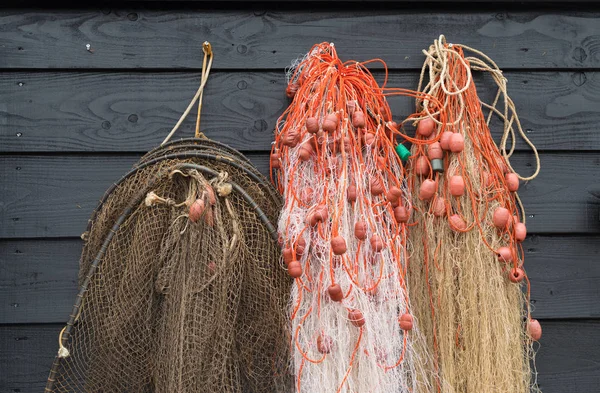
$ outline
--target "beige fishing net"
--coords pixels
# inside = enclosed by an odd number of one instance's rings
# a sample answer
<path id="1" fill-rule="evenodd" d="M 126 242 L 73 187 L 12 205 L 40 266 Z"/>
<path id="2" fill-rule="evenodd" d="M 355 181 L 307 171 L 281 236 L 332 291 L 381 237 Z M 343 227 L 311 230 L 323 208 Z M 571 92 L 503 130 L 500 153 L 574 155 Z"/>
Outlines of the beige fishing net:
<path id="1" fill-rule="evenodd" d="M 288 355 L 289 338 L 286 334 L 286 307 L 290 281 L 280 262 L 274 222 L 281 207 L 280 198 L 266 179 L 240 154 L 221 144 L 200 138 L 194 138 L 166 144 L 143 157 L 139 163 L 107 192 L 90 220 L 80 265 L 80 289 L 69 321 L 59 336 L 60 347 L 47 383 L 46 392 L 274 392 L 289 390 Z"/>

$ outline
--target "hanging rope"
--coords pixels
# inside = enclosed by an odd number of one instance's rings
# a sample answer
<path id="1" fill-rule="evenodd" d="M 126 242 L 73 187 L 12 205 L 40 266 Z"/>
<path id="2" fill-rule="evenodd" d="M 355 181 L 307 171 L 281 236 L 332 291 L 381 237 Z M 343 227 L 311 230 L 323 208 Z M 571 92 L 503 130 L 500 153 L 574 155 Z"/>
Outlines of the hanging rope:
<path id="1" fill-rule="evenodd" d="M 201 82 L 200 86 L 197 91 L 192 100 L 176 124 L 161 144 L 161 146 L 167 143 L 183 122 L 190 112 L 197 100 L 198 102 L 198 111 L 195 130 L 195 137 L 197 138 L 201 137 L 200 126 L 200 120 L 202 104 L 203 91 L 207 81 L 212 66 L 213 54 L 211 45 L 207 40 L 203 44 L 203 48 L 204 56 L 202 69 Z"/>

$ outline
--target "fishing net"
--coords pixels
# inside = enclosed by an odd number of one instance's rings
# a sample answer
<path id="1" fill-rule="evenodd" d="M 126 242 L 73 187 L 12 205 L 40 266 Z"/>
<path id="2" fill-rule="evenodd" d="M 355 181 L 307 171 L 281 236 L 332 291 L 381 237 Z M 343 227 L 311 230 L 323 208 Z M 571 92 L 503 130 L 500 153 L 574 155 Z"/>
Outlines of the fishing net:
<path id="1" fill-rule="evenodd" d="M 205 139 L 201 137 L 166 143 L 145 155 L 129 172 L 109 189 L 90 219 L 80 264 L 79 293 L 70 319 L 59 338 L 60 347 L 47 383 L 46 392 L 276 392 L 289 390 L 287 322 L 285 316 L 290 279 L 279 265 L 280 253 L 274 226 L 281 206 L 280 197 L 268 181 L 238 152 L 219 143 Z M 210 67 L 209 62 L 199 92 L 190 105 L 200 98 Z"/>
<path id="2" fill-rule="evenodd" d="M 496 64 L 483 54 L 465 46 L 448 44 L 442 35 L 425 53 L 427 57 L 422 74 L 420 88 L 443 104 L 444 114 L 432 106 L 427 98 L 417 100 L 420 115 L 411 117 L 406 121 L 418 121 L 417 134 L 414 139 L 410 167 L 410 184 L 414 194 L 415 224 L 410 231 L 411 261 L 408 273 L 414 312 L 426 336 L 426 348 L 416 347 L 415 351 L 435 354 L 430 379 L 439 392 L 465 393 L 476 392 L 496 393 L 537 391 L 530 361 L 534 355 L 532 343 L 542 335 L 539 323 L 530 317 L 529 282 L 524 269 L 522 243 L 526 235 L 525 216 L 517 192 L 520 180 L 532 180 L 539 172 L 539 162 L 534 174 L 526 178 L 515 173 L 509 162 L 517 133 L 531 146 L 537 159 L 537 152 L 520 127 L 514 105 L 506 93 L 506 81 Z M 493 79 L 498 88 L 498 94 L 491 105 L 480 102 L 473 80 L 472 70 L 483 71 Z M 502 123 L 503 137 L 498 149 L 490 133 L 492 115 L 498 115 Z M 487 119 L 482 110 L 482 106 L 491 110 Z M 512 147 L 507 149 L 507 141 L 512 141 Z"/>
<path id="3" fill-rule="evenodd" d="M 284 261 L 291 276 L 295 278 L 289 309 L 296 392 L 409 392 L 433 390 L 426 371 L 431 360 L 427 353 L 413 351 L 414 344 L 423 340 L 418 321 L 413 319 L 406 276 L 407 262 L 407 237 L 411 195 L 405 177 L 403 164 L 396 151 L 403 156 L 408 152 L 403 145 L 395 145 L 398 125 L 392 121 L 386 95 L 398 94 L 425 97 L 403 89 L 385 90 L 377 84 L 366 65 L 372 62 L 340 61 L 333 44 L 323 43 L 315 46 L 289 70 L 287 93 L 294 100 L 278 121 L 275 142 L 271 156 L 271 167 L 276 170 L 275 180 L 285 198 L 278 229 L 281 237 Z"/>

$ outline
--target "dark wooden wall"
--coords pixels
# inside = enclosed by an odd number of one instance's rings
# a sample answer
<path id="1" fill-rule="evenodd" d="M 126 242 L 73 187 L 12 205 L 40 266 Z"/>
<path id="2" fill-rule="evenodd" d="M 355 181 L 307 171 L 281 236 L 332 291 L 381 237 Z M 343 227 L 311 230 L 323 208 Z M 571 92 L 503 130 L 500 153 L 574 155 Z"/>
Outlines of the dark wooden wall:
<path id="1" fill-rule="evenodd" d="M 488 2 L 481 4 L 363 2 L 304 3 L 282 1 L 255 5 L 211 2 L 150 2 L 81 9 L 0 8 L 0 393 L 41 392 L 57 345 L 57 336 L 74 300 L 81 239 L 88 217 L 104 190 L 149 149 L 157 145 L 179 117 L 197 87 L 202 60 L 201 43 L 210 40 L 215 52 L 214 70 L 205 93 L 203 124 L 205 134 L 242 150 L 266 173 L 274 120 L 287 105 L 283 68 L 317 42 L 333 41 L 344 58 L 362 60 L 380 56 L 390 67 L 392 85 L 415 88 L 424 49 L 443 32 L 450 42 L 460 42 L 482 49 L 502 66 L 527 133 L 541 152 L 542 172 L 536 180 L 521 187 L 531 234 L 525 244 L 526 263 L 532 282 L 533 316 L 542 320 L 544 332 L 537 358 L 540 387 L 547 393 L 583 393 L 600 391 L 600 138 L 600 7 L 590 4 L 568 8 L 559 4 L 504 4 Z M 519 143 L 514 161 L 519 171 L 532 170 L 533 156 Z M 412 101 L 392 98 L 392 108 L 398 119 L 411 112 Z M 493 94 L 484 80 L 478 79 L 482 97 Z M 190 122 L 178 134 L 183 137 L 193 134 Z"/>

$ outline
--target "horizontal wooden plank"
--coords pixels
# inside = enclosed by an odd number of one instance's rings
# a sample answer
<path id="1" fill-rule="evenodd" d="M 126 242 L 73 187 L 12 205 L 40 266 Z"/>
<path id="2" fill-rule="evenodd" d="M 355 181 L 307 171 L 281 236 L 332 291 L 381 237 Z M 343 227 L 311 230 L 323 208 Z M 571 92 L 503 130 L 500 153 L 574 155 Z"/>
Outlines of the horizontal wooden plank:
<path id="1" fill-rule="evenodd" d="M 79 239 L 57 239 L 55 240 L 32 240 L 0 241 L 0 311 L 0 324 L 15 323 L 36 323 L 63 322 L 67 320 L 77 292 L 78 282 L 79 259 L 83 242 Z"/>
<path id="2" fill-rule="evenodd" d="M 138 159 L 139 155 L 120 155 L 22 156 L 6 155 L 0 157 L 0 176 L 3 180 L 3 186 L 0 190 L 0 238 L 47 237 L 67 237 L 78 236 L 84 231 L 89 215 L 108 186 L 121 177 Z M 527 184 L 522 184 L 520 194 L 526 207 L 528 227 L 531 233 L 597 233 L 600 229 L 599 211 L 600 207 L 600 160 L 596 154 L 587 153 L 546 153 L 541 156 L 542 170 L 538 178 Z M 531 154 L 519 152 L 513 158 L 514 167 L 524 174 L 530 173 L 535 162 Z M 268 157 L 266 153 L 248 155 L 265 175 L 268 170 Z"/>
<path id="3" fill-rule="evenodd" d="M 28 239 L 0 241 L 0 324 L 39 323 L 59 323 L 67 320 L 77 291 L 78 264 L 82 243 L 80 239 Z M 584 237 L 544 236 L 532 235 L 524 243 L 526 267 L 532 284 L 531 298 L 534 317 L 546 319 L 575 318 L 600 318 L 600 266 L 597 262 L 600 251 L 600 236 Z"/>
<path id="4" fill-rule="evenodd" d="M 0 88 L 5 98 L 0 107 L 0 152 L 98 151 L 143 152 L 159 144 L 187 106 L 199 82 L 199 73 L 114 73 L 48 72 L 36 73 L 16 72 L 0 74 Z M 600 150 L 600 139 L 595 132 L 600 121 L 600 72 L 506 72 L 510 94 L 518 108 L 523 126 L 527 134 L 540 150 Z M 207 135 L 243 150 L 267 150 L 271 144 L 276 119 L 290 102 L 285 93 L 285 77 L 283 72 L 254 72 L 226 73 L 213 73 L 205 93 L 202 126 Z M 390 97 L 390 104 L 396 119 L 400 120 L 414 111 L 414 100 L 403 97 Z M 418 72 L 396 72 L 391 75 L 388 86 L 417 88 Z M 490 80 L 479 75 L 476 81 L 482 101 L 491 102 L 495 93 Z M 191 116 L 177 135 L 192 135 L 195 116 Z M 493 127 L 494 135 L 499 141 L 501 127 Z M 524 143 L 518 143 L 517 149 L 529 149 Z M 381 72 L 377 74 L 378 79 L 383 80 Z"/>
<path id="5" fill-rule="evenodd" d="M 600 36 L 599 12 L 562 11 L 559 15 L 548 11 L 489 10 L 475 11 L 462 9 L 435 13 L 429 8 L 396 9 L 387 7 L 364 9 L 324 8 L 279 11 L 267 5 L 260 5 L 251 10 L 206 10 L 184 9 L 178 10 L 126 9 L 26 10 L 12 9 L 0 11 L 0 57 L 4 68 L 200 68 L 202 63 L 201 44 L 205 39 L 211 42 L 215 52 L 214 69 L 281 69 L 289 65 L 292 60 L 306 53 L 314 43 L 333 40 L 343 58 L 361 61 L 373 58 L 382 58 L 393 68 L 420 68 L 423 60 L 421 50 L 428 47 L 441 32 L 447 35 L 449 41 L 473 46 L 496 59 L 502 68 L 597 68 L 600 63 L 598 40 Z"/>
<path id="6" fill-rule="evenodd" d="M 588 321 L 542 321 L 544 335 L 540 341 L 541 346 L 536 357 L 538 376 L 538 382 L 544 393 L 596 393 L 600 382 L 600 322 L 596 320 Z M 0 375 L 0 391 L 27 393 L 43 391 L 53 358 L 57 350 L 57 337 L 63 325 L 25 325 L 21 326 L 0 326 L 0 367 L 3 371 Z"/>

